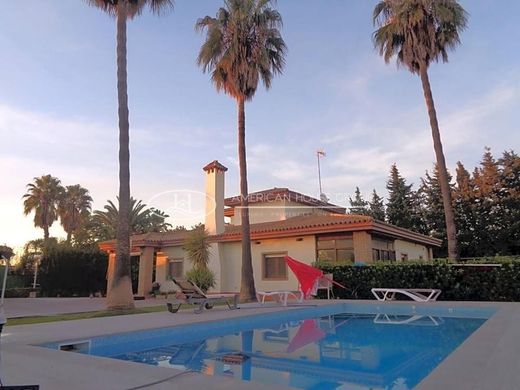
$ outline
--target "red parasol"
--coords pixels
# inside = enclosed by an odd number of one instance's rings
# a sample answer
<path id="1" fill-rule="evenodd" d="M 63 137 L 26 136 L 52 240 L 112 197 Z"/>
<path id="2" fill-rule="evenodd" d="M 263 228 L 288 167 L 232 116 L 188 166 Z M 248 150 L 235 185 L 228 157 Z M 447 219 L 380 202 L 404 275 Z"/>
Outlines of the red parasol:
<path id="1" fill-rule="evenodd" d="M 285 260 L 290 269 L 291 269 L 297 278 L 300 284 L 300 288 L 306 299 L 310 297 L 316 282 L 319 278 L 323 277 L 323 271 L 296 260 L 288 256 L 285 256 Z"/>
<path id="2" fill-rule="evenodd" d="M 309 265 L 296 260 L 288 256 L 285 256 L 285 260 L 290 269 L 291 269 L 297 278 L 300 284 L 300 288 L 306 299 L 307 299 L 311 296 L 314 289 L 319 278 L 323 278 L 328 280 L 332 283 L 346 289 L 346 287 L 340 284 L 329 278 L 325 278 L 322 270 L 313 267 Z"/>
<path id="3" fill-rule="evenodd" d="M 296 334 L 292 339 L 289 344 L 286 351 L 289 353 L 293 352 L 311 343 L 321 340 L 326 334 L 317 325 L 315 319 L 306 319 L 300 326 Z"/>

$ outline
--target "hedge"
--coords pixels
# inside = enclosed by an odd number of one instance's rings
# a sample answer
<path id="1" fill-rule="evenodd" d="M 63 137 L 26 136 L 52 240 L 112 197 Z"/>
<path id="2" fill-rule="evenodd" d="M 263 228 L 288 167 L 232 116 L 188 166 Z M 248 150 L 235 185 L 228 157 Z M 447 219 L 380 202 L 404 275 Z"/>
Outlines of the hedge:
<path id="1" fill-rule="evenodd" d="M 98 250 L 84 250 L 61 246 L 59 247 L 50 249 L 46 256 L 42 259 L 38 272 L 38 282 L 40 286 L 41 296 L 88 296 L 92 293 L 100 292 L 104 293 L 106 289 L 106 274 L 108 263 L 108 256 L 104 253 Z"/>
<path id="2" fill-rule="evenodd" d="M 326 273 L 334 274 L 334 280 L 344 285 L 347 290 L 334 286 L 334 293 L 336 297 L 344 299 L 374 299 L 370 288 L 435 288 L 443 290 L 438 300 L 463 301 L 520 301 L 520 262 L 508 262 L 499 267 L 459 267 L 445 263 L 399 264 L 379 264 L 366 266 L 344 265 L 337 266 L 329 265 L 317 265 Z"/>

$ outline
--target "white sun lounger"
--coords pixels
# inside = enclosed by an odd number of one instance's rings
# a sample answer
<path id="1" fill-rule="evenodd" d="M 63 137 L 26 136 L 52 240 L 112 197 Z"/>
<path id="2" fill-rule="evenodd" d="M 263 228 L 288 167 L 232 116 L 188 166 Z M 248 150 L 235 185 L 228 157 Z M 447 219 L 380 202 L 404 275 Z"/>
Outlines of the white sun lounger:
<path id="1" fill-rule="evenodd" d="M 404 325 L 430 326 L 438 326 L 443 322 L 442 318 L 438 317 L 417 315 L 408 316 L 404 316 L 384 314 L 379 313 L 381 314 L 377 314 L 373 321 L 374 323 L 379 324 Z"/>
<path id="2" fill-rule="evenodd" d="M 371 291 L 378 301 L 394 300 L 396 294 L 401 294 L 406 296 L 417 302 L 425 302 L 436 301 L 438 297 L 441 293 L 441 290 L 437 289 L 407 289 L 385 288 L 372 288 Z"/>
<path id="3" fill-rule="evenodd" d="M 281 303 L 283 306 L 287 306 L 287 301 L 289 296 L 294 297 L 300 303 L 303 299 L 303 292 L 283 291 L 257 291 L 257 298 L 260 303 L 265 303 L 266 297 L 275 297 L 276 301 Z"/>

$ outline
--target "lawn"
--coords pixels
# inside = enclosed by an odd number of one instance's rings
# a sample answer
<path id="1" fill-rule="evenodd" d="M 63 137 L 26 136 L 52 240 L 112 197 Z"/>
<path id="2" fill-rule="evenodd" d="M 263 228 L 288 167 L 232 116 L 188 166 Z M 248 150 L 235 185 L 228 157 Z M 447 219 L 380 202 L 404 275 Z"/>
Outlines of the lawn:
<path id="1" fill-rule="evenodd" d="M 115 316 L 135 314 L 141 314 L 161 312 L 166 311 L 166 305 L 160 305 L 158 306 L 153 306 L 133 309 L 131 310 L 109 310 L 89 312 L 84 312 L 43 316 L 34 316 L 14 318 L 8 319 L 6 326 L 25 325 L 34 324 L 63 321 L 78 320 L 94 318 Z M 189 305 L 183 305 L 182 310 L 191 306 Z"/>

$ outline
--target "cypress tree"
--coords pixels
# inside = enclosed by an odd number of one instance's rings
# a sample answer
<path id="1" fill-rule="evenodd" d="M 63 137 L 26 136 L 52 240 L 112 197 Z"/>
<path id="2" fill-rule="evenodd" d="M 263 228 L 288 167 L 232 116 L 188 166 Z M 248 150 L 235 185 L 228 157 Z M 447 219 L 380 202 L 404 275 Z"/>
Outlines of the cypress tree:
<path id="1" fill-rule="evenodd" d="M 427 170 L 424 178 L 421 178 L 421 186 L 419 190 L 422 202 L 422 208 L 421 208 L 425 233 L 431 236 L 442 240 L 442 246 L 435 251 L 435 257 L 447 257 L 448 253 L 447 242 L 447 236 L 445 219 L 441 188 L 440 187 L 438 166 L 435 164 L 431 175 Z M 448 172 L 448 178 L 451 183 L 451 176 Z"/>
<path id="2" fill-rule="evenodd" d="M 454 191 L 454 202 L 456 221 L 458 228 L 458 236 L 460 248 L 460 253 L 461 257 L 465 257 L 476 256 L 478 244 L 476 213 L 477 206 L 476 201 L 476 192 L 474 180 L 461 162 L 459 161 L 456 168 L 456 185 Z"/>
<path id="3" fill-rule="evenodd" d="M 388 222 L 397 226 L 409 229 L 413 229 L 415 224 L 414 221 L 414 204 L 412 185 L 407 185 L 405 179 L 400 174 L 396 165 L 397 164 L 393 164 L 390 171 L 390 175 L 386 187 L 388 191 L 388 200 L 386 208 L 386 211 Z"/>
<path id="4" fill-rule="evenodd" d="M 354 199 L 350 198 L 349 197 L 350 207 L 350 213 L 352 214 L 363 215 L 369 215 L 368 202 L 364 200 L 364 199 L 360 191 L 359 187 L 356 187 L 355 195 Z"/>
<path id="5" fill-rule="evenodd" d="M 520 253 L 520 158 L 513 150 L 505 151 L 502 156 L 498 161 L 500 172 L 499 212 L 502 229 L 498 232 L 497 239 L 500 254 L 504 254 L 511 255 Z"/>
<path id="6" fill-rule="evenodd" d="M 385 221 L 386 214 L 385 212 L 384 199 L 378 195 L 375 189 L 374 189 L 372 193 L 372 195 L 371 199 L 369 203 L 369 215 L 376 220 L 383 221 Z"/>
<path id="7" fill-rule="evenodd" d="M 476 168 L 473 175 L 476 193 L 476 228 L 476 236 L 479 240 L 478 247 L 477 256 L 491 256 L 499 253 L 498 237 L 503 227 L 501 222 L 500 213 L 499 197 L 500 193 L 500 177 L 498 164 L 494 158 L 489 148 L 486 148 L 481 162 L 480 167 Z"/>

